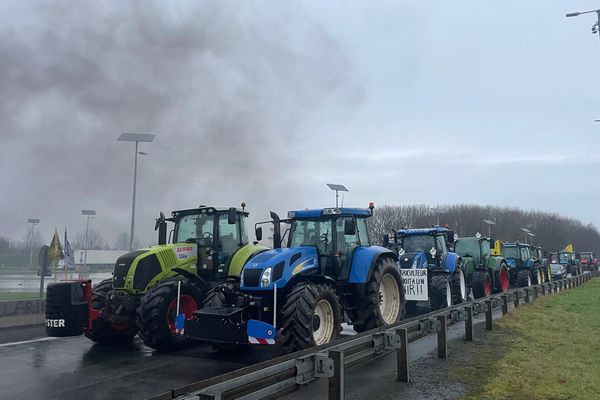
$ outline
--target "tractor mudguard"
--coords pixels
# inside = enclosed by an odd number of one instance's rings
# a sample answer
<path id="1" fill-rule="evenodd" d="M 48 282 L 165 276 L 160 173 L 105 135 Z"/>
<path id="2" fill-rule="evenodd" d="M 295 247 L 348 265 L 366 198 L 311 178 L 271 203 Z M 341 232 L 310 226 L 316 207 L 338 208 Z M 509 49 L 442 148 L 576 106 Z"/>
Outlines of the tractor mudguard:
<path id="1" fill-rule="evenodd" d="M 451 273 L 453 273 L 456 269 L 459 263 L 462 259 L 457 253 L 449 252 L 446 256 L 444 261 L 444 265 L 445 269 Z"/>
<path id="2" fill-rule="evenodd" d="M 349 279 L 349 283 L 367 283 L 370 279 L 375 265 L 380 258 L 384 257 L 388 257 L 397 262 L 398 258 L 394 252 L 386 248 L 379 246 L 370 246 L 368 247 L 358 247 L 354 252 L 352 259 Z"/>
<path id="3" fill-rule="evenodd" d="M 528 259 L 524 261 L 524 267 L 528 269 L 530 269 L 534 268 L 534 260 L 532 259 Z"/>
<path id="4" fill-rule="evenodd" d="M 268 248 L 260 245 L 250 244 L 246 244 L 235 252 L 232 256 L 228 273 L 229 276 L 235 276 L 239 277 L 244 266 L 248 260 L 257 255 L 265 251 L 269 250 Z"/>
<path id="5" fill-rule="evenodd" d="M 499 270 L 502 264 L 503 263 L 507 265 L 508 268 L 509 266 L 506 260 L 502 257 L 493 256 L 489 258 L 487 263 L 487 267 L 493 271 L 495 271 Z"/>

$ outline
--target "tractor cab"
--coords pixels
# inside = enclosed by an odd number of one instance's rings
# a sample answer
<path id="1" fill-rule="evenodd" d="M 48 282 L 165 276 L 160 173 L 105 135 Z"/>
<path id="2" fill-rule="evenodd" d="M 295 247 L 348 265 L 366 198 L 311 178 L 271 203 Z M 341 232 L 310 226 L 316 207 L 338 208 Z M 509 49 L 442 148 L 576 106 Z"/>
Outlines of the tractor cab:
<path id="1" fill-rule="evenodd" d="M 529 268 L 533 262 L 530 245 L 517 242 L 511 243 L 506 242 L 502 244 L 502 255 L 506 260 L 509 267 L 514 268 L 514 267 L 521 268 Z"/>
<path id="2" fill-rule="evenodd" d="M 442 227 L 433 227 L 422 229 L 402 229 L 397 232 L 394 244 L 399 244 L 399 257 L 400 267 L 405 269 L 408 268 L 417 269 L 421 268 L 430 269 L 445 269 L 445 263 L 448 255 L 453 253 L 449 252 L 449 247 L 454 241 L 454 232 Z"/>
<path id="3" fill-rule="evenodd" d="M 478 233 L 475 237 L 462 237 L 457 239 L 454 244 L 454 252 L 458 253 L 463 259 L 471 258 L 475 267 L 480 266 L 486 263 L 488 258 L 491 256 L 491 249 L 493 246 L 493 241 L 489 238 L 484 237 Z"/>
<path id="4" fill-rule="evenodd" d="M 234 208 L 218 208 L 201 206 L 201 208 L 173 211 L 171 218 L 164 220 L 174 222 L 174 227 L 172 231 L 173 243 L 177 244 L 175 251 L 179 259 L 189 254 L 197 255 L 197 272 L 201 278 L 211 281 L 218 280 L 229 275 L 237 275 L 241 271 L 228 271 L 232 257 L 237 251 L 248 243 L 248 237 L 245 226 L 245 220 L 249 214 L 245 211 Z"/>

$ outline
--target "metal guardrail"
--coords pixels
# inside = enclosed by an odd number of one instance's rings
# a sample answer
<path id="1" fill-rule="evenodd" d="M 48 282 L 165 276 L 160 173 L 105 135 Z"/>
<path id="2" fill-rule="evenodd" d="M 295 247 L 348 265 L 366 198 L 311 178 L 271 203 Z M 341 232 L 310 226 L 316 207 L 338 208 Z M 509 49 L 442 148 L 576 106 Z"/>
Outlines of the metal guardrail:
<path id="1" fill-rule="evenodd" d="M 514 289 L 484 298 L 474 300 L 402 321 L 396 325 L 384 327 L 335 341 L 326 345 L 290 354 L 188 385 L 148 399 L 149 400 L 184 400 L 267 399 L 276 398 L 293 391 L 300 385 L 305 385 L 322 378 L 328 379 L 328 400 L 344 400 L 345 376 L 348 371 L 392 352 L 397 352 L 397 381 L 408 382 L 410 377 L 408 357 L 408 343 L 431 334 L 437 334 L 437 347 L 438 357 L 444 358 L 448 357 L 447 338 L 447 326 L 464 321 L 466 341 L 473 341 L 473 316 L 485 313 L 487 331 L 493 329 L 493 310 L 501 309 L 504 316 L 509 310 L 509 301 L 517 308 L 523 303 L 529 303 L 543 296 L 579 286 L 593 277 L 600 276 L 600 271 L 591 271 L 578 276 L 532 286 Z"/>

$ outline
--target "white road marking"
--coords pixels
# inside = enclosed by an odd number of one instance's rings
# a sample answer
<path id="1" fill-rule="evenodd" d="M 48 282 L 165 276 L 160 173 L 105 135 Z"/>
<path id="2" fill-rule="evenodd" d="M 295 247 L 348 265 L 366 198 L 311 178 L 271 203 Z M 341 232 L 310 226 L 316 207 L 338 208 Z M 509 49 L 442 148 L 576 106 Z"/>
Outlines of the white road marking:
<path id="1" fill-rule="evenodd" d="M 0 344 L 0 347 L 5 347 L 23 344 L 33 343 L 38 342 L 54 340 L 59 339 L 55 337 L 46 337 L 44 338 L 36 339 L 32 340 L 22 341 Z"/>

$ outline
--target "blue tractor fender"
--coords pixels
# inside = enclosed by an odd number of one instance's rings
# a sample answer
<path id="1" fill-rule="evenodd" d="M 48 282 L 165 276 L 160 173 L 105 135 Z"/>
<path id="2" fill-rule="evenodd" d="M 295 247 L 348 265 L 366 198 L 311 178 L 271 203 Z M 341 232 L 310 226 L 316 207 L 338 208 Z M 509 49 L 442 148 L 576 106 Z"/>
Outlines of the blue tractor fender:
<path id="1" fill-rule="evenodd" d="M 524 261 L 524 267 L 532 269 L 534 265 L 534 260 L 532 259 L 528 259 Z"/>
<path id="2" fill-rule="evenodd" d="M 370 279 L 374 268 L 377 262 L 380 258 L 387 257 L 393 260 L 399 268 L 397 255 L 392 251 L 386 248 L 379 246 L 369 246 L 367 247 L 359 247 L 355 249 L 351 262 L 351 266 L 349 278 L 349 283 L 358 283 L 362 284 L 367 283 Z"/>
<path id="3" fill-rule="evenodd" d="M 462 259 L 458 254 L 453 252 L 449 252 L 446 256 L 444 262 L 444 266 L 447 271 L 451 273 L 455 272 L 455 271 L 462 263 Z"/>

